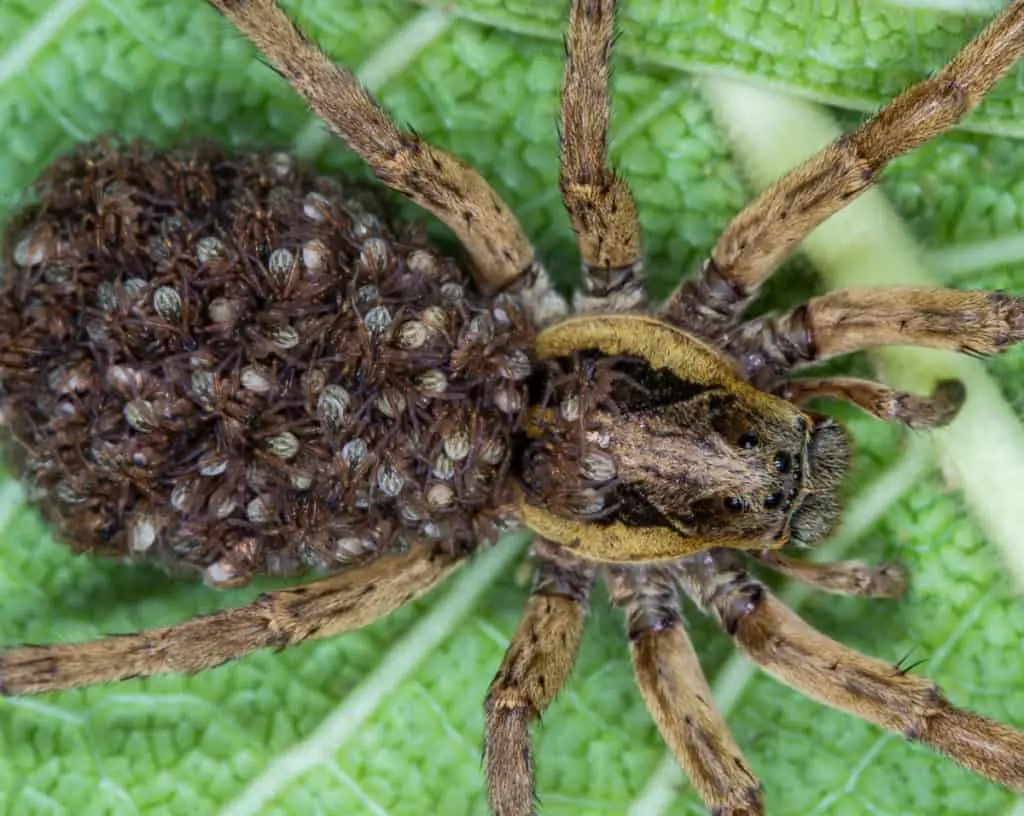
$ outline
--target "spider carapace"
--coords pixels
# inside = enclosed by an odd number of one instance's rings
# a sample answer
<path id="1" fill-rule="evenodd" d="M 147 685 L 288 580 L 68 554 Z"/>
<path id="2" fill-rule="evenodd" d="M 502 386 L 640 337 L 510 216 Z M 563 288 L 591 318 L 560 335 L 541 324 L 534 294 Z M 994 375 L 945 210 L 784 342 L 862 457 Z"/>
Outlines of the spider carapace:
<path id="1" fill-rule="evenodd" d="M 762 282 L 813 228 L 875 182 L 886 163 L 958 122 L 1024 54 L 1024 0 L 1014 2 L 952 62 L 767 189 L 730 223 L 700 269 L 655 310 L 647 304 L 636 209 L 625 183 L 607 164 L 608 66 L 614 27 L 613 0 L 571 0 L 561 114 L 561 192 L 579 241 L 584 279 L 571 316 L 508 207 L 471 167 L 396 126 L 349 72 L 330 63 L 270 0 L 211 0 L 383 182 L 421 205 L 450 228 L 469 256 L 468 276 L 409 225 L 393 220 L 374 190 L 313 175 L 283 154 L 229 154 L 207 145 L 167 152 L 109 141 L 83 146 L 49 168 L 31 204 L 10 225 L 0 303 L 0 400 L 7 458 L 59 535 L 77 549 L 147 560 L 230 587 L 259 574 L 328 573 L 310 583 L 264 594 L 251 604 L 168 627 L 81 644 L 12 647 L 0 652 L 0 692 L 16 696 L 166 672 L 203 670 L 263 647 L 288 645 L 361 627 L 433 587 L 512 522 L 532 528 L 539 567 L 525 614 L 486 697 L 485 769 L 491 808 L 504 816 L 523 816 L 535 810 L 529 729 L 571 674 L 592 586 L 599 577 L 625 614 L 636 679 L 657 726 L 713 813 L 763 813 L 760 785 L 717 711 L 684 627 L 678 590 L 712 616 L 755 663 L 812 698 L 927 744 L 998 783 L 1024 791 L 1024 733 L 949 704 L 931 682 L 841 646 L 792 613 L 747 569 L 750 561 L 830 592 L 892 598 L 904 590 L 905 578 L 895 567 L 805 563 L 778 550 L 825 537 L 840 516 L 837 494 L 851 454 L 839 424 L 802 406 L 813 397 L 839 397 L 883 418 L 926 429 L 950 422 L 966 397 L 961 383 L 946 380 L 921 397 L 850 377 L 790 378 L 801 366 L 869 347 L 895 343 L 992 355 L 1024 339 L 1024 301 L 1003 293 L 891 287 L 827 293 L 778 316 L 744 317 Z"/>
<path id="2" fill-rule="evenodd" d="M 790 541 L 813 542 L 828 532 L 840 515 L 836 492 L 849 460 L 849 446 L 841 428 L 826 417 L 807 413 L 791 403 L 749 385 L 729 359 L 696 338 L 664 322 L 643 315 L 605 314 L 565 319 L 540 332 L 533 349 L 540 363 L 534 377 L 548 384 L 540 405 L 533 404 L 526 422 L 530 442 L 521 460 L 524 495 L 520 513 L 530 528 L 552 542 L 595 561 L 614 563 L 650 563 L 718 547 L 752 550 L 781 547 Z"/>

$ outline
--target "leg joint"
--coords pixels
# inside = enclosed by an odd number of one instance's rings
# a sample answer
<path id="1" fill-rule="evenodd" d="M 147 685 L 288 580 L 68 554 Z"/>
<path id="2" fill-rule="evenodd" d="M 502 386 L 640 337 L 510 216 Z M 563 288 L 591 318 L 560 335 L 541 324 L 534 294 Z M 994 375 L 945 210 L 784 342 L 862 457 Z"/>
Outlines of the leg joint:
<path id="1" fill-rule="evenodd" d="M 605 297 L 630 289 L 643 288 L 643 260 L 637 260 L 629 264 L 614 268 L 606 268 L 598 267 L 585 263 L 581 265 L 585 286 L 588 294 L 597 297 Z"/>

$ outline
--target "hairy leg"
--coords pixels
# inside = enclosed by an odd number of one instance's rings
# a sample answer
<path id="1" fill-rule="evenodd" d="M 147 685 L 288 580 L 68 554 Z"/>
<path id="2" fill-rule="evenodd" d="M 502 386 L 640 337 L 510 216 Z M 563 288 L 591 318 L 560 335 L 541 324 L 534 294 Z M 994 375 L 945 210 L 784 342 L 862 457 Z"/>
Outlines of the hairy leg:
<path id="1" fill-rule="evenodd" d="M 802 403 L 812 399 L 824 397 L 844 400 L 883 420 L 900 422 L 914 429 L 924 429 L 944 426 L 954 419 L 966 399 L 965 386 L 958 380 L 945 380 L 937 383 L 931 395 L 926 397 L 892 389 L 877 382 L 849 377 L 828 377 L 785 380 L 773 390 L 775 394 L 791 402 Z"/>
<path id="2" fill-rule="evenodd" d="M 1024 54 L 1024 0 L 1015 0 L 978 36 L 938 73 L 905 91 L 857 129 L 839 138 L 769 187 L 727 225 L 696 280 L 683 282 L 665 305 L 664 317 L 678 326 L 711 337 L 719 337 L 742 312 L 760 285 L 814 228 L 876 182 L 882 169 L 893 159 L 925 143 L 962 120 Z"/>
<path id="3" fill-rule="evenodd" d="M 585 615 L 594 577 L 593 568 L 560 553 L 555 560 L 544 560 L 539 569 L 530 600 L 487 695 L 485 706 L 486 725 L 484 759 L 491 808 L 495 816 L 529 816 L 534 813 L 534 773 L 529 728 L 552 701 L 571 673 L 582 636 Z M 541 558 L 554 551 L 542 542 L 538 549 Z"/>
<path id="4" fill-rule="evenodd" d="M 561 111 L 561 193 L 578 239 L 584 271 L 584 292 L 577 296 L 577 311 L 624 311 L 643 306 L 646 301 L 639 223 L 635 204 L 624 180 L 608 167 L 607 147 L 609 118 L 609 62 L 614 32 L 615 0 L 572 0 L 570 7 Z"/>
<path id="5" fill-rule="evenodd" d="M 437 554 L 427 548 L 417 548 L 399 556 L 383 556 L 368 565 L 296 587 L 265 593 L 244 607 L 200 616 L 174 626 L 109 637 L 86 643 L 19 646 L 0 651 L 0 695 L 34 694 L 172 672 L 195 672 L 210 668 L 265 647 L 283 648 L 309 639 L 332 636 L 358 629 L 391 612 L 433 587 L 460 566 L 462 557 Z"/>
<path id="6" fill-rule="evenodd" d="M 762 666 L 768 673 L 812 699 L 925 744 L 991 780 L 1018 791 L 1024 791 L 1024 732 L 949 704 L 934 684 L 891 664 L 858 653 L 819 632 L 770 594 L 766 588 L 742 569 L 734 553 L 714 549 L 702 559 L 696 557 L 680 562 L 679 576 L 684 589 L 700 605 L 711 613 L 750 658 Z"/>
<path id="7" fill-rule="evenodd" d="M 750 381 L 762 388 L 772 388 L 794 368 L 860 350 L 881 346 L 898 345 L 943 349 L 978 356 L 994 354 L 1024 340 L 1024 299 L 997 292 L 911 287 L 878 287 L 834 292 L 813 299 L 782 316 L 757 318 L 739 326 L 723 339 L 724 349 L 736 358 Z"/>
<path id="8" fill-rule="evenodd" d="M 777 550 L 747 551 L 748 556 L 777 573 L 829 593 L 870 598 L 897 598 L 902 596 L 907 588 L 907 574 L 901 567 L 891 564 L 885 564 L 875 567 L 856 561 L 822 563 L 808 562 L 782 554 Z"/>
<path id="9" fill-rule="evenodd" d="M 273 0 L 209 0 L 225 17 L 258 47 L 267 60 L 295 89 L 319 118 L 365 161 L 382 182 L 405 195 L 439 218 L 453 231 L 471 257 L 481 288 L 504 289 L 525 274 L 537 272 L 532 248 L 511 210 L 479 174 L 463 161 L 422 141 L 415 133 L 401 130 L 350 72 L 332 63 L 318 47 L 308 41 Z"/>
<path id="10" fill-rule="evenodd" d="M 723 816 L 751 816 L 764 813 L 759 783 L 735 742 L 724 720 L 715 708 L 710 689 L 685 629 L 672 576 L 654 568 L 610 568 L 607 574 L 612 603 L 625 607 L 632 660 L 639 687 L 660 732 L 711 812 Z"/>

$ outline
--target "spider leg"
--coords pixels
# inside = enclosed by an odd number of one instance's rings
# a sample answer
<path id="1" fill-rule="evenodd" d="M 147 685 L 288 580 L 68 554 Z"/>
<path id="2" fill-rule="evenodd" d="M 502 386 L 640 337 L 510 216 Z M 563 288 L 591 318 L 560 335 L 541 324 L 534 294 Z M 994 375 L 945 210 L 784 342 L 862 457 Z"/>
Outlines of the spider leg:
<path id="1" fill-rule="evenodd" d="M 772 387 L 795 367 L 872 347 L 899 345 L 958 351 L 976 356 L 995 354 L 1024 341 L 1024 299 L 997 292 L 905 287 L 877 287 L 839 291 L 817 297 L 782 316 L 757 318 L 738 326 L 723 339 L 723 348 L 738 360 L 750 382 L 761 388 Z"/>
<path id="2" fill-rule="evenodd" d="M 875 567 L 856 561 L 821 563 L 810 562 L 788 556 L 776 551 L 762 550 L 745 553 L 776 573 L 829 593 L 870 598 L 898 598 L 905 593 L 907 586 L 907 576 L 905 570 L 895 564 L 885 564 Z"/>
<path id="3" fill-rule="evenodd" d="M 946 425 L 956 416 L 965 401 L 966 391 L 962 382 L 952 379 L 937 383 L 931 395 L 926 397 L 892 389 L 879 383 L 851 377 L 828 377 L 785 380 L 773 390 L 775 394 L 791 402 L 803 403 L 811 399 L 826 397 L 841 399 L 853 404 L 880 419 L 888 421 L 894 420 L 916 429 L 939 427 Z"/>
<path id="4" fill-rule="evenodd" d="M 368 164 L 379 179 L 434 214 L 454 232 L 472 259 L 480 288 L 503 289 L 527 274 L 540 285 L 548 278 L 534 261 L 534 251 L 512 212 L 485 180 L 463 161 L 422 141 L 416 134 L 400 129 L 350 72 L 332 63 L 317 46 L 308 41 L 273 0 L 209 0 L 226 18 L 258 47 L 269 63 L 296 89 L 316 115 Z"/>
<path id="5" fill-rule="evenodd" d="M 724 720 L 715 708 L 710 689 L 684 625 L 672 576 L 652 568 L 611 568 L 606 572 L 612 603 L 625 607 L 632 660 L 639 687 L 657 727 L 708 808 L 713 813 L 751 816 L 764 813 L 759 783 L 735 742 Z"/>
<path id="6" fill-rule="evenodd" d="M 202 615 L 173 626 L 108 637 L 85 643 L 19 646 L 0 651 L 0 695 L 35 694 L 172 672 L 195 672 L 210 668 L 265 647 L 283 648 L 309 639 L 334 636 L 363 627 L 422 594 L 453 572 L 463 562 L 461 557 L 434 553 L 432 549 L 418 548 L 398 556 L 384 556 L 367 565 L 303 585 L 265 593 L 244 607 Z"/>
<path id="7" fill-rule="evenodd" d="M 538 542 L 537 552 L 542 560 L 527 607 L 488 692 L 485 704 L 484 762 L 491 808 L 494 816 L 530 816 L 535 813 L 534 774 L 529 728 L 553 700 L 571 673 L 581 640 L 588 601 L 595 576 L 593 567 L 561 555 L 555 560 L 546 560 L 544 542 Z"/>
<path id="8" fill-rule="evenodd" d="M 576 311 L 626 311 L 644 306 L 647 297 L 640 246 L 640 228 L 635 204 L 624 180 L 609 167 L 607 152 L 609 117 L 609 63 L 614 32 L 615 0 L 573 0 L 570 5 L 561 109 L 561 193 L 578 239 L 584 274 L 584 291 L 576 297 Z"/>
<path id="9" fill-rule="evenodd" d="M 683 282 L 664 305 L 664 318 L 682 328 L 713 338 L 723 334 L 751 300 L 760 285 L 813 229 L 875 183 L 882 169 L 893 159 L 925 143 L 962 120 L 1024 54 L 1024 0 L 1016 0 L 939 72 L 907 90 L 852 132 L 844 135 L 767 188 L 727 225 L 696 280 Z"/>
<path id="10" fill-rule="evenodd" d="M 1024 732 L 949 704 L 934 684 L 892 664 L 862 655 L 817 631 L 768 592 L 766 588 L 743 570 L 731 552 L 715 550 L 676 563 L 680 581 L 695 602 L 710 612 L 750 658 L 777 679 L 814 700 L 926 744 L 968 768 L 1013 790 L 1024 791 Z"/>

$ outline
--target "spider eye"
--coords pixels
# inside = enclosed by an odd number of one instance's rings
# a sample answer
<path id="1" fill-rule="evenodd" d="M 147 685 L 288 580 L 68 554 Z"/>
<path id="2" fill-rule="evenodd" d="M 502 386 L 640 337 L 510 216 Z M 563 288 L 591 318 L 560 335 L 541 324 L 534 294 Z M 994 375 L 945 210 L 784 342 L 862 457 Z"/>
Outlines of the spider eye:
<path id="1" fill-rule="evenodd" d="M 724 506 L 731 512 L 737 512 L 743 510 L 743 503 L 738 497 L 732 496 L 724 498 L 723 502 Z"/>
<path id="2" fill-rule="evenodd" d="M 783 502 L 783 494 L 780 492 L 776 492 L 771 494 L 764 499 L 764 507 L 769 510 L 777 508 Z"/>
<path id="3" fill-rule="evenodd" d="M 741 448 L 746 450 L 750 450 L 758 445 L 758 437 L 753 432 L 747 431 L 742 434 L 738 439 L 738 443 Z"/>
<path id="4" fill-rule="evenodd" d="M 792 458 L 790 454 L 781 451 L 776 453 L 774 459 L 774 465 L 777 472 L 782 473 L 787 473 L 792 466 Z"/>

